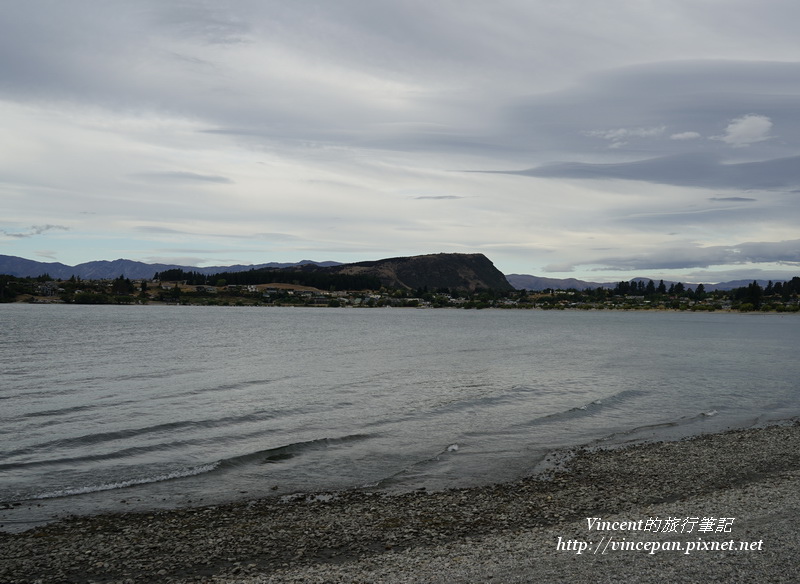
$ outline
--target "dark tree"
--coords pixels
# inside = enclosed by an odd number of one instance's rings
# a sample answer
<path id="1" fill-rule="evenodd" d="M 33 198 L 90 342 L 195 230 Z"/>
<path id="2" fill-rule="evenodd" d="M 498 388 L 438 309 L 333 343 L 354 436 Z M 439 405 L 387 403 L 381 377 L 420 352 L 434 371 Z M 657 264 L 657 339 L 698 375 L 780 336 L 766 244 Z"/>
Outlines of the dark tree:
<path id="1" fill-rule="evenodd" d="M 695 291 L 695 298 L 699 300 L 705 299 L 707 296 L 704 285 L 701 282 L 697 287 Z"/>
<path id="2" fill-rule="evenodd" d="M 754 280 L 747 288 L 746 301 L 753 305 L 756 309 L 760 308 L 762 301 L 763 291 L 759 284 Z"/>
<path id="3" fill-rule="evenodd" d="M 128 279 L 123 277 L 123 275 L 121 275 L 111 283 L 112 293 L 121 295 L 125 295 L 133 293 L 134 289 L 132 282 Z"/>

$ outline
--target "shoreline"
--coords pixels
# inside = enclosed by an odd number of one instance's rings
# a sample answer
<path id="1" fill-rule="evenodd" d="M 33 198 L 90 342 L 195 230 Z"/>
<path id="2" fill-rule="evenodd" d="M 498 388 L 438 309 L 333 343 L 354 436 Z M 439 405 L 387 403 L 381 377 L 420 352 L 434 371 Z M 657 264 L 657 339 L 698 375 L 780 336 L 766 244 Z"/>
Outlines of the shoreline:
<path id="1" fill-rule="evenodd" d="M 493 306 L 478 308 L 466 308 L 458 306 L 387 306 L 375 307 L 346 305 L 333 307 L 324 305 L 281 303 L 233 303 L 207 304 L 199 302 L 180 303 L 151 300 L 144 303 L 102 303 L 98 304 L 65 302 L 61 300 L 51 300 L 45 297 L 38 297 L 33 299 L 22 299 L 4 303 L 10 305 L 32 305 L 36 306 L 47 305 L 80 306 L 172 307 L 235 308 L 300 308 L 321 309 L 325 308 L 352 309 L 370 309 L 439 310 L 509 311 L 558 312 L 639 312 L 708 314 L 777 315 L 788 316 L 800 314 L 800 310 L 740 310 L 736 308 L 727 307 L 710 310 L 703 309 L 639 306 L 581 306 L 559 307 L 527 306 Z"/>
<path id="2" fill-rule="evenodd" d="M 566 463 L 546 474 L 494 485 L 436 492 L 420 491 L 392 495 L 359 491 L 308 494 L 186 509 L 74 517 L 18 534 L 0 533 L 5 559 L 0 565 L 0 581 L 7 582 L 211 582 L 370 581 L 447 582 L 447 568 L 462 570 L 455 581 L 484 581 L 493 573 L 495 581 L 526 581 L 524 574 L 538 580 L 536 570 L 595 570 L 599 559 L 556 550 L 557 535 L 587 538 L 586 517 L 621 517 L 625 520 L 645 520 L 663 508 L 682 506 L 689 515 L 723 514 L 736 518 L 731 538 L 766 541 L 766 550 L 711 560 L 711 553 L 688 555 L 673 552 L 650 555 L 630 551 L 602 558 L 601 564 L 620 571 L 638 563 L 692 565 L 718 571 L 742 561 L 755 566 L 751 569 L 789 571 L 798 578 L 800 563 L 787 561 L 786 552 L 770 553 L 786 542 L 799 543 L 790 508 L 800 508 L 800 425 L 797 419 L 766 427 L 700 435 L 674 442 L 646 443 L 608 449 L 598 447 L 573 449 Z M 766 535 L 773 526 L 758 521 L 758 513 L 784 514 L 784 533 Z M 514 575 L 514 567 L 537 559 L 524 573 Z M 516 552 L 496 553 L 497 545 Z M 655 539 L 621 533 L 632 539 Z M 766 497 L 766 504 L 747 504 Z"/>

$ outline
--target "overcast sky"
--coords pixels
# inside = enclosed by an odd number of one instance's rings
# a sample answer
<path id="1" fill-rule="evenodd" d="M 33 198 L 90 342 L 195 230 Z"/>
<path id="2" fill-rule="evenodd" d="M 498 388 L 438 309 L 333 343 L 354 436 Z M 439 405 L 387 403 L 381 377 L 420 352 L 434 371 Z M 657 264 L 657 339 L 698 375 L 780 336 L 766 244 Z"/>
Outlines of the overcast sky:
<path id="1" fill-rule="evenodd" d="M 355 261 L 440 252 L 485 253 L 501 271 L 605 282 L 640 276 L 692 282 L 714 282 L 739 278 L 791 278 L 800 272 L 800 4 L 795 0 L 282 0 L 222 1 L 6 0 L 0 6 L 0 254 L 71 264 L 117 258 L 201 266 L 311 260 Z"/>

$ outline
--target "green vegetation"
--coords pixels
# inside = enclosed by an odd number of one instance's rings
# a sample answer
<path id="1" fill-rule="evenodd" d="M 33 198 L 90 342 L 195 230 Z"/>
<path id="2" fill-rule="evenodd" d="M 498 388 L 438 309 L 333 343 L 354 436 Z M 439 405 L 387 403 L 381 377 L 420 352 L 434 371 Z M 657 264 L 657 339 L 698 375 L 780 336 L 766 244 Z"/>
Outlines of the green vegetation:
<path id="1" fill-rule="evenodd" d="M 85 304 L 144 304 L 150 302 L 177 304 L 232 306 L 271 305 L 337 307 L 447 307 L 468 309 L 503 308 L 638 310 L 666 309 L 687 311 L 800 312 L 800 276 L 787 282 L 769 283 L 764 288 L 756 282 L 728 291 L 707 291 L 702 283 L 694 288 L 678 283 L 667 285 L 663 282 L 641 281 L 620 282 L 613 287 L 584 289 L 549 289 L 541 291 L 513 290 L 478 290 L 471 292 L 446 288 L 409 290 L 383 287 L 373 278 L 332 273 L 305 272 L 301 270 L 252 270 L 248 272 L 205 275 L 177 270 L 157 274 L 161 279 L 133 281 L 122 276 L 112 280 L 83 280 L 75 277 L 62 281 L 54 281 L 47 274 L 34 278 L 20 278 L 0 274 L 0 302 L 28 301 Z"/>
<path id="2" fill-rule="evenodd" d="M 380 289 L 381 285 L 379 280 L 373 276 L 352 275 L 337 273 L 330 273 L 306 270 L 271 269 L 266 268 L 237 272 L 226 272 L 210 275 L 206 275 L 195 272 L 189 272 L 179 269 L 168 270 L 154 275 L 154 279 L 165 281 L 181 281 L 188 285 L 203 286 L 213 285 L 219 287 L 229 285 L 241 286 L 252 285 L 260 285 L 274 283 L 291 283 L 296 285 L 336 291 Z"/>
<path id="3" fill-rule="evenodd" d="M 59 302 L 81 304 L 131 304 L 142 301 L 133 295 L 135 287 L 131 281 L 123 276 L 111 281 L 85 281 L 73 276 L 69 280 L 61 281 L 54 281 L 49 275 L 45 274 L 36 278 L 21 278 L 5 275 L 0 275 L 0 302 L 30 301 L 47 302 Z"/>
<path id="4" fill-rule="evenodd" d="M 744 312 L 755 311 L 798 312 L 798 298 L 800 294 L 800 276 L 787 282 L 769 283 L 764 289 L 755 281 L 746 286 L 727 291 L 706 292 L 704 284 L 698 284 L 695 290 L 680 283 L 671 284 L 668 289 L 662 280 L 657 286 L 651 279 L 646 283 L 641 280 L 619 283 L 613 288 L 599 288 L 580 291 L 575 289 L 565 290 L 547 290 L 537 295 L 535 301 L 541 308 L 567 308 L 648 309 L 666 309 L 700 311 L 735 310 Z"/>
<path id="5" fill-rule="evenodd" d="M 29 278 L 16 278 L 12 276 L 4 275 L 0 275 L 0 302 L 12 302 L 16 301 L 17 297 L 29 294 L 33 294 L 36 290 L 36 280 Z"/>

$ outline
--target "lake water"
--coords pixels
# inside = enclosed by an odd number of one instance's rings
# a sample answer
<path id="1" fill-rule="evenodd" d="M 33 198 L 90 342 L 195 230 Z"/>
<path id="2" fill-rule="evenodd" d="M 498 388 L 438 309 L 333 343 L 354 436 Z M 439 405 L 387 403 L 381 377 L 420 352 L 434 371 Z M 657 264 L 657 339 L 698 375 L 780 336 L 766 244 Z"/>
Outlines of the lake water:
<path id="1" fill-rule="evenodd" d="M 596 311 L 456 310 L 32 305 L 4 304 L 0 306 L 0 528 L 14 532 L 67 514 L 175 507 L 325 490 L 364 488 L 392 491 L 470 486 L 513 479 L 530 474 L 551 450 L 586 444 L 672 438 L 787 419 L 800 415 L 800 318 L 796 315 Z"/>

